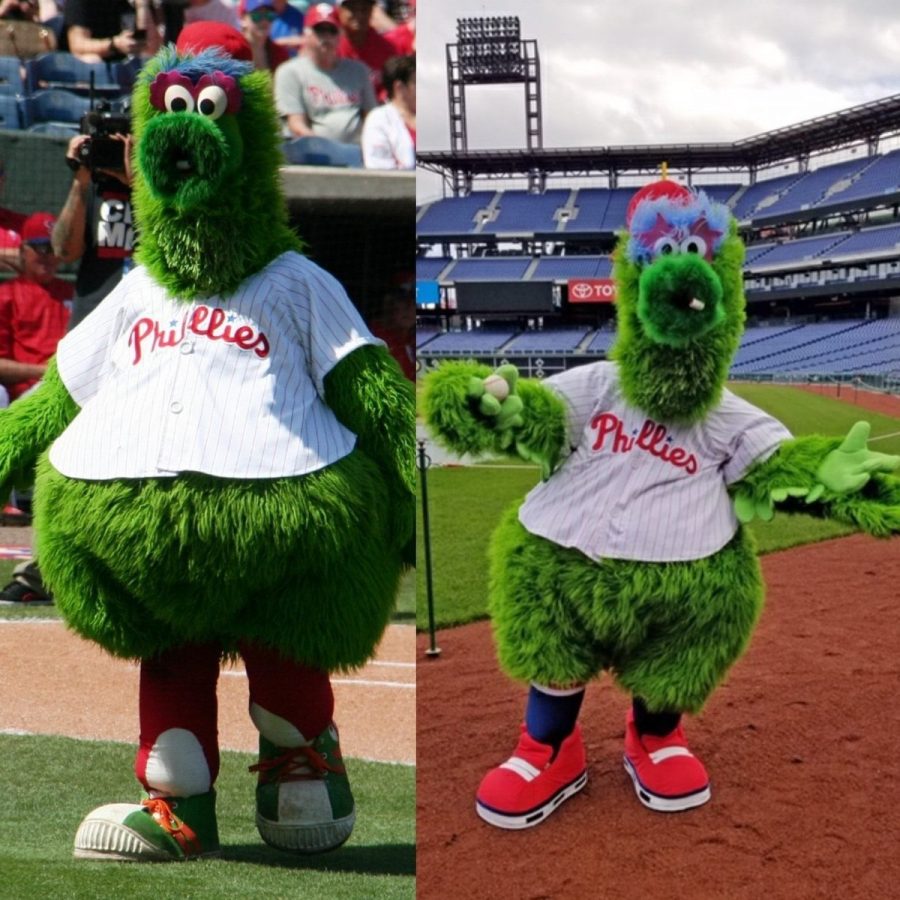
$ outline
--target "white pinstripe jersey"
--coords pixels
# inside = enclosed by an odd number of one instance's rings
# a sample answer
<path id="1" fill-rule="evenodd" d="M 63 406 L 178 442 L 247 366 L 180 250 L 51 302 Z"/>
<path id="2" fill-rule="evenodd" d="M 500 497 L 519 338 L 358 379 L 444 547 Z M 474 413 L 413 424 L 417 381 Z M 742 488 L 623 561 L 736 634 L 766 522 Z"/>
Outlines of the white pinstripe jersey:
<path id="1" fill-rule="evenodd" d="M 791 434 L 781 423 L 725 389 L 720 403 L 700 423 L 686 427 L 654 422 L 646 413 L 628 405 L 622 396 L 616 364 L 605 362 L 574 368 L 543 382 L 561 395 L 568 405 L 568 431 L 573 452 L 557 472 L 529 493 L 518 516 L 526 530 L 566 547 L 576 548 L 591 558 L 614 558 L 655 562 L 700 559 L 718 551 L 732 538 L 738 526 L 725 486 L 739 480 L 752 463 L 766 459 Z"/>
<path id="2" fill-rule="evenodd" d="M 268 478 L 297 475 L 317 470 L 347 455 L 355 446 L 355 435 L 341 425 L 324 402 L 323 378 L 338 361 L 363 344 L 382 344 L 371 335 L 336 279 L 301 255 L 289 251 L 246 280 L 232 296 L 186 302 L 173 300 L 140 266 L 128 274 L 93 313 L 59 343 L 57 356 L 60 378 L 82 410 L 52 446 L 49 460 L 65 476 L 91 480 L 172 476 L 185 470 L 231 478 Z"/>

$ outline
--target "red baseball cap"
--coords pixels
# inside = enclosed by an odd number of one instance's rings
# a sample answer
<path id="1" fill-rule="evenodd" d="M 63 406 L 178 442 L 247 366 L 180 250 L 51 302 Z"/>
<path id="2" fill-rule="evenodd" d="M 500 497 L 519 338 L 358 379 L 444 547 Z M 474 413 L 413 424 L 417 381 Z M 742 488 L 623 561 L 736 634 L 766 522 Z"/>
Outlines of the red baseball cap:
<path id="1" fill-rule="evenodd" d="M 217 47 L 232 58 L 252 62 L 253 56 L 251 48 L 245 37 L 233 27 L 221 22 L 203 20 L 185 26 L 181 31 L 176 43 L 176 50 L 181 54 L 190 54 L 195 55 L 211 47 Z"/>
<path id="2" fill-rule="evenodd" d="M 663 179 L 644 186 L 633 195 L 626 211 L 626 226 L 630 226 L 631 220 L 638 205 L 644 201 L 660 199 L 664 197 L 683 204 L 689 203 L 694 196 L 690 189 L 672 180 Z"/>
<path id="3" fill-rule="evenodd" d="M 328 24 L 332 25 L 336 28 L 340 29 L 340 22 L 336 8 L 330 4 L 324 3 L 318 3 L 308 7 L 304 15 L 304 27 L 310 29 L 322 24 Z"/>
<path id="4" fill-rule="evenodd" d="M 50 243 L 52 231 L 56 221 L 56 217 L 48 212 L 37 212 L 30 215 L 23 224 L 21 235 L 23 243 Z"/>

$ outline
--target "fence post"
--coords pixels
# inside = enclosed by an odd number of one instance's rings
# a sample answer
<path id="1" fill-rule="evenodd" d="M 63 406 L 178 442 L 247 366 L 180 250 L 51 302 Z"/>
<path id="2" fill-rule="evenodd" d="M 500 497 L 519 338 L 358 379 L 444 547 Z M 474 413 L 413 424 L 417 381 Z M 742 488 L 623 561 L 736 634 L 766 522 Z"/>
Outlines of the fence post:
<path id="1" fill-rule="evenodd" d="M 430 533 L 427 490 L 427 470 L 432 462 L 425 452 L 425 440 L 418 438 L 418 466 L 420 473 L 420 478 L 422 498 L 423 533 L 423 542 L 425 558 L 425 568 L 426 590 L 430 643 L 429 648 L 424 652 L 428 658 L 437 658 L 442 651 L 436 646 L 435 631 L 434 601 L 433 594 Z"/>

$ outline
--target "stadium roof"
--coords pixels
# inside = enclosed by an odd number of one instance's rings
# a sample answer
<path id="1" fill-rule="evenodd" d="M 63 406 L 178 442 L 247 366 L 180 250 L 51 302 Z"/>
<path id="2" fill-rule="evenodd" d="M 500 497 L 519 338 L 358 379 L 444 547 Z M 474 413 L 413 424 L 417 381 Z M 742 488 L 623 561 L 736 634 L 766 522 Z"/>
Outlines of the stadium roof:
<path id="1" fill-rule="evenodd" d="M 418 151 L 417 162 L 421 167 L 440 173 L 455 172 L 471 177 L 528 175 L 537 171 L 546 174 L 594 174 L 616 172 L 656 171 L 664 160 L 673 171 L 708 169 L 753 171 L 784 161 L 807 157 L 861 142 L 873 143 L 885 135 L 900 132 L 900 94 L 730 143 L 669 144 L 548 149 L 535 149 L 444 151 Z"/>

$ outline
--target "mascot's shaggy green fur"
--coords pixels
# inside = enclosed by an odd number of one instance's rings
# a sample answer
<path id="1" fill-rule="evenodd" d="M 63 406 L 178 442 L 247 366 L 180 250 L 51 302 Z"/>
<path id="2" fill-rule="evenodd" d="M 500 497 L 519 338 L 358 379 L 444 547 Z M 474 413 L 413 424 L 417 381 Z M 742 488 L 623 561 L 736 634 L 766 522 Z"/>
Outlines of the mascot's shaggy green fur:
<path id="1" fill-rule="evenodd" d="M 40 569 L 70 627 L 118 656 L 146 661 L 181 652 L 186 665 L 196 645 L 233 655 L 249 646 L 277 664 L 324 672 L 358 666 L 370 656 L 391 615 L 404 557 L 409 552 L 414 528 L 414 452 L 412 387 L 383 347 L 364 335 L 350 352 L 337 353 L 323 380 L 321 400 L 333 419 L 355 436 L 352 451 L 333 462 L 298 476 L 226 478 L 189 470 L 170 477 L 88 479 L 63 476 L 44 451 L 81 415 L 54 361 L 35 393 L 0 414 L 0 481 L 7 486 L 37 466 L 35 520 Z M 144 266 L 122 280 L 122 290 L 143 272 L 184 308 L 230 308 L 246 280 L 281 260 L 336 296 L 335 282 L 296 254 L 302 245 L 290 229 L 279 187 L 280 141 L 269 76 L 212 49 L 183 57 L 168 47 L 144 68 L 133 98 L 136 168 L 133 202 L 141 238 L 136 260 Z M 90 827 L 77 855 L 105 858 L 166 859 L 206 854 L 217 849 L 210 784 L 215 775 L 214 698 L 197 702 L 198 716 L 212 703 L 213 717 L 189 739 L 176 727 L 172 741 L 154 744 L 144 715 L 166 718 L 158 708 L 147 711 L 142 693 L 142 739 L 149 740 L 137 773 L 152 796 L 175 795 L 199 794 L 203 808 L 191 824 L 204 846 L 179 839 L 181 822 L 157 806 L 149 811 L 162 829 L 133 812 L 126 827 L 108 817 Z M 333 735 L 305 751 L 312 735 L 288 728 L 289 714 L 262 707 L 253 714 L 269 757 L 303 748 L 326 783 L 333 809 L 343 802 L 341 829 L 324 837 L 298 812 L 291 813 L 300 824 L 292 831 L 283 795 L 261 795 L 258 819 L 264 838 L 277 846 L 300 850 L 326 849 L 345 839 L 353 822 L 349 789 L 332 783 L 344 771 L 323 760 L 340 759 Z M 247 360 L 249 332 L 293 319 L 272 317 L 228 341 L 207 328 L 209 350 Z M 277 378 L 267 358 L 261 362 L 263 378 Z M 137 331 L 120 338 L 133 352 Z M 261 783 L 275 765 L 263 759 Z M 293 762 L 286 779 L 300 783 Z M 356 315 L 344 297 L 346 321 Z M 160 770 L 176 787 L 161 786 Z"/>
<path id="2" fill-rule="evenodd" d="M 772 517 L 773 505 L 815 511 L 884 537 L 900 530 L 900 480 L 888 474 L 899 460 L 866 450 L 867 425 L 857 425 L 844 441 L 814 436 L 791 440 L 781 425 L 723 390 L 743 328 L 742 244 L 726 208 L 665 181 L 639 192 L 615 253 L 618 331 L 610 362 L 578 368 L 543 384 L 519 379 L 512 366 L 494 372 L 472 362 L 446 363 L 428 375 L 424 399 L 427 421 L 440 442 L 459 453 L 509 453 L 541 464 L 545 481 L 500 523 L 490 547 L 490 606 L 501 665 L 513 677 L 565 694 L 607 669 L 636 699 L 636 712 L 652 728 L 655 715 L 667 725 L 641 749 L 637 731 L 625 759 L 641 801 L 653 809 L 674 810 L 705 802 L 710 796 L 702 767 L 662 776 L 659 762 L 690 759 L 678 723 L 680 712 L 698 712 L 748 642 L 763 605 L 763 585 L 752 541 L 739 522 Z M 535 824 L 584 783 L 583 764 L 565 762 L 583 752 L 577 732 L 546 753 L 525 733 L 513 760 L 486 776 L 478 795 L 478 812 L 490 823 L 512 829 Z M 691 480 L 707 473 L 707 493 L 679 493 Z M 642 524 L 629 519 L 628 505 L 644 510 Z M 703 530 L 719 520 L 717 542 Z M 726 486 L 733 498 L 737 519 L 731 514 Z M 741 471 L 728 470 L 740 456 Z"/>

